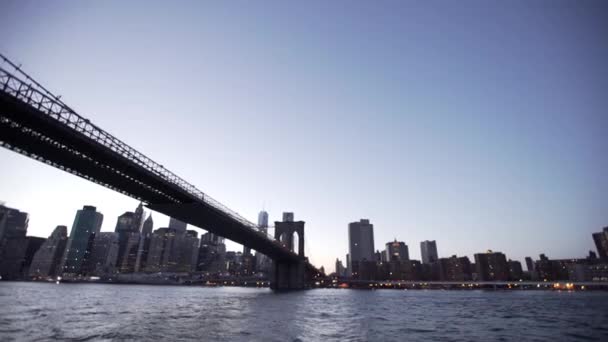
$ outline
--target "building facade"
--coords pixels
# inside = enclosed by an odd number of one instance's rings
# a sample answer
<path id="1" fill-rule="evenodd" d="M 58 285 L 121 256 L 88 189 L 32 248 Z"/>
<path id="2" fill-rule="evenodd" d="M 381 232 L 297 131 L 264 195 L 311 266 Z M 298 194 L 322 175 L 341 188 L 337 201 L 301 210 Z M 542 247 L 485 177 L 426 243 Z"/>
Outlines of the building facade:
<path id="1" fill-rule="evenodd" d="M 351 277 L 361 279 L 361 268 L 364 262 L 375 262 L 374 241 L 374 237 L 373 226 L 368 219 L 361 219 L 361 221 L 349 223 L 348 227 L 349 237 L 349 262 L 348 267 Z M 369 269 L 370 265 L 366 265 L 366 269 Z"/>

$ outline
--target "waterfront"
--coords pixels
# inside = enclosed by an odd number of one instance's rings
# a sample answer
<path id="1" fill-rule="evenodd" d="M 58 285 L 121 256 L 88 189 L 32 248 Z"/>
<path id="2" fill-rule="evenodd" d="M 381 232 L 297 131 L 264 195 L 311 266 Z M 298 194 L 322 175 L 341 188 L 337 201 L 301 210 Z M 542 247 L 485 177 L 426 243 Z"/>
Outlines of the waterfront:
<path id="1" fill-rule="evenodd" d="M 225 341 L 377 341 L 434 340 L 466 341 L 475 340 L 524 340 L 528 341 L 563 340 L 607 340 L 608 333 L 608 292 L 510 291 L 430 291 L 381 290 L 375 291 L 322 289 L 275 294 L 267 289 L 225 287 L 213 288 L 165 286 L 91 284 L 63 284 L 15 282 L 0 282 L 0 341 L 91 340 L 202 340 Z"/>

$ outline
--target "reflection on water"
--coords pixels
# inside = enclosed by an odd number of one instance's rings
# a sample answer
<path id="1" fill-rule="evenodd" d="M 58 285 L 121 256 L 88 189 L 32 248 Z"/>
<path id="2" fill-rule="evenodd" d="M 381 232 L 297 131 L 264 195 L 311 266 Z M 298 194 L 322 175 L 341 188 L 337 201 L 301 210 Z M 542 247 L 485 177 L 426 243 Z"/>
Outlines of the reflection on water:
<path id="1" fill-rule="evenodd" d="M 189 340 L 248 341 L 389 341 L 423 340 L 481 341 L 496 340 L 608 340 L 608 292 L 578 293 L 536 291 L 480 291 L 316 290 L 275 294 L 267 289 L 241 288 L 208 288 L 169 286 L 22 283 L 0 282 L 0 341 L 55 340 Z"/>

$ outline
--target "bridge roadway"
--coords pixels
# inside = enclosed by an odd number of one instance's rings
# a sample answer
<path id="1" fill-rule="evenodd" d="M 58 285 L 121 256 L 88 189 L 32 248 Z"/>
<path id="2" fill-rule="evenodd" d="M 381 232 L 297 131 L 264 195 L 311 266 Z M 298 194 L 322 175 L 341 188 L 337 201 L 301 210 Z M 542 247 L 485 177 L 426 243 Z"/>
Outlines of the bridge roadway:
<path id="1" fill-rule="evenodd" d="M 275 261 L 290 262 L 304 262 L 301 257 L 258 230 L 256 226 L 155 162 L 76 113 L 59 99 L 1 55 L 4 62 L 0 67 L 0 146 L 4 147 L 129 196 L 145 203 L 147 207 L 251 248 L 266 255 Z M 3 68 L 7 64 L 15 69 L 12 73 Z M 306 262 L 307 269 L 314 270 L 311 264 Z"/>

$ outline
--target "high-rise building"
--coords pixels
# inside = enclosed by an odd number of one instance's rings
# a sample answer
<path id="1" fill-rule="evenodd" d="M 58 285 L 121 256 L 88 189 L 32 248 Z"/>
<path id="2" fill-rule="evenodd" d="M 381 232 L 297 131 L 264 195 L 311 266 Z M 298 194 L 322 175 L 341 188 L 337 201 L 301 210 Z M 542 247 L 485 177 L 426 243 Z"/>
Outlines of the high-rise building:
<path id="1" fill-rule="evenodd" d="M 138 254 L 141 235 L 139 232 L 122 232 L 118 233 L 119 239 L 119 246 L 117 262 L 117 268 L 120 273 L 131 273 L 135 272 L 135 267 L 137 262 L 137 258 Z"/>
<path id="2" fill-rule="evenodd" d="M 259 272 L 263 273 L 267 275 L 271 271 L 272 265 L 272 260 L 263 254 L 256 251 L 255 258 L 255 269 Z M 266 211 L 260 211 L 258 215 L 258 228 L 264 235 L 268 235 L 268 230 L 269 216 Z"/>
<path id="3" fill-rule="evenodd" d="M 525 257 L 525 260 L 528 272 L 534 272 L 534 263 L 531 257 Z"/>
<path id="4" fill-rule="evenodd" d="M 342 261 L 337 258 L 335 264 L 335 272 L 337 277 L 344 277 L 346 273 L 346 270 L 342 262 Z"/>
<path id="5" fill-rule="evenodd" d="M 95 237 L 91 253 L 88 264 L 89 273 L 99 275 L 113 274 L 116 270 L 119 245 L 119 233 L 113 232 L 100 232 Z"/>
<path id="6" fill-rule="evenodd" d="M 151 238 L 149 251 L 145 271 L 148 272 L 177 272 L 180 258 L 179 250 L 180 240 L 178 237 L 182 237 L 184 235 L 178 233 L 174 228 L 159 228 L 154 231 Z"/>
<path id="7" fill-rule="evenodd" d="M 20 278 L 25 278 L 28 276 L 30 267 L 33 261 L 34 256 L 41 247 L 45 242 L 47 238 L 36 237 L 30 236 L 26 236 L 27 243 L 26 245 L 26 249 L 21 269 L 22 274 Z"/>
<path id="8" fill-rule="evenodd" d="M 178 241 L 176 251 L 175 251 L 178 255 L 177 265 L 175 271 L 178 272 L 190 272 L 195 270 L 197 264 L 199 253 L 199 246 L 200 240 L 198 239 L 198 235 L 196 231 L 192 230 L 187 230 L 185 235 L 181 235 L 177 237 Z"/>
<path id="9" fill-rule="evenodd" d="M 608 259 L 608 227 L 605 227 L 601 232 L 593 233 L 592 236 L 597 249 L 598 255 L 600 259 Z"/>
<path id="10" fill-rule="evenodd" d="M 76 215 L 67 244 L 62 263 L 62 269 L 64 276 L 72 277 L 82 275 L 88 259 L 91 251 L 95 235 L 99 233 L 103 220 L 103 215 L 97 211 L 94 206 L 84 206 L 83 209 L 79 210 Z"/>
<path id="11" fill-rule="evenodd" d="M 405 261 L 409 260 L 409 253 L 408 246 L 404 242 L 400 242 L 395 239 L 394 241 L 386 243 L 386 247 L 385 256 L 386 261 L 390 261 L 394 260 L 399 261 Z"/>
<path id="12" fill-rule="evenodd" d="M 509 266 L 505 254 L 498 252 L 487 251 L 489 252 L 475 254 L 475 262 L 478 280 L 483 281 L 505 281 L 509 280 Z"/>
<path id="13" fill-rule="evenodd" d="M 185 233 L 187 229 L 187 224 L 177 219 L 171 217 L 169 223 L 169 228 L 174 229 L 178 234 Z"/>
<path id="14" fill-rule="evenodd" d="M 29 269 L 29 276 L 35 278 L 56 277 L 60 272 L 61 259 L 64 253 L 68 238 L 67 235 L 67 227 L 61 225 L 56 227 L 50 236 L 42 245 L 35 254 Z"/>
<path id="15" fill-rule="evenodd" d="M 283 212 L 283 217 L 282 215 L 283 221 L 284 222 L 293 222 L 294 220 L 294 213 L 292 212 Z"/>
<path id="16" fill-rule="evenodd" d="M 260 229 L 264 228 L 268 228 L 269 218 L 269 216 L 267 212 L 263 210 L 259 212 L 258 217 L 258 226 Z"/>
<path id="17" fill-rule="evenodd" d="M 26 234 L 29 221 L 29 215 L 16 209 L 10 208 L 0 204 L 0 279 L 17 279 L 22 277 L 22 268 L 27 248 L 27 243 Z"/>
<path id="18" fill-rule="evenodd" d="M 140 237 L 140 241 L 137 254 L 137 258 L 135 268 L 135 272 L 139 272 L 144 270 L 146 266 L 147 259 L 149 251 L 151 238 L 153 229 L 153 224 L 152 215 L 150 214 L 143 224 L 142 232 Z"/>
<path id="19" fill-rule="evenodd" d="M 373 224 L 370 223 L 368 219 L 361 219 L 361 221 L 349 223 L 349 248 L 350 262 L 348 266 L 353 278 L 358 278 L 359 274 L 359 266 L 364 262 L 375 262 Z"/>
<path id="20" fill-rule="evenodd" d="M 142 204 L 140 203 L 134 212 L 126 212 L 118 217 L 115 232 L 118 233 L 118 241 L 117 270 L 121 273 L 135 273 L 137 261 L 141 237 L 141 231 L 144 224 L 144 214 Z"/>
<path id="21" fill-rule="evenodd" d="M 510 280 L 521 280 L 523 276 L 523 270 L 521 262 L 509 259 L 508 262 L 509 272 L 509 276 Z"/>
<path id="22" fill-rule="evenodd" d="M 212 273 L 223 272 L 225 269 L 225 265 L 226 249 L 223 238 L 211 233 L 206 233 L 201 236 L 201 241 L 199 249 L 199 254 L 196 271 Z"/>
<path id="23" fill-rule="evenodd" d="M 142 230 L 142 234 L 147 235 L 148 235 L 152 234 L 153 228 L 153 223 L 152 214 L 150 213 L 147 219 L 144 221 Z"/>
<path id="24" fill-rule="evenodd" d="M 420 244 L 422 263 L 425 264 L 429 264 L 433 263 L 438 260 L 438 254 L 437 250 L 436 241 L 431 241 L 425 240 L 427 241 L 422 241 Z"/>

